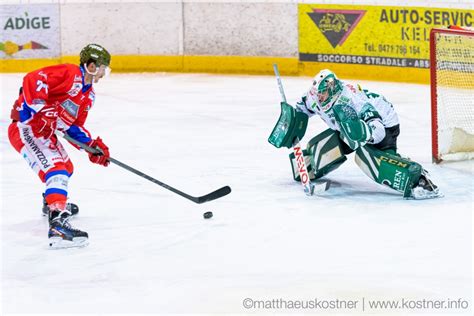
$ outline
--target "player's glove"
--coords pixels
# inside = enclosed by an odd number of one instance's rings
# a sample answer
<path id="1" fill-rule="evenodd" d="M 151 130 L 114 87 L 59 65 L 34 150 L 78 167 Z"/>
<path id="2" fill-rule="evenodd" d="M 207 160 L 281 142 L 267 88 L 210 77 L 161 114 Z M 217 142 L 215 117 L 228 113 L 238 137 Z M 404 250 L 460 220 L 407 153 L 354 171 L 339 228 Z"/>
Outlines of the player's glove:
<path id="1" fill-rule="evenodd" d="M 11 110 L 10 118 L 14 121 L 20 121 L 20 117 L 18 108 L 20 108 L 20 102 L 19 104 L 18 100 L 15 100 L 14 104 Z"/>
<path id="2" fill-rule="evenodd" d="M 90 141 L 89 146 L 99 150 L 102 152 L 97 154 L 89 153 L 89 158 L 91 162 L 105 166 L 105 167 L 109 165 L 110 161 L 109 160 L 110 157 L 109 148 L 105 145 L 100 137 L 95 138 L 97 139 Z"/>
<path id="3" fill-rule="evenodd" d="M 48 140 L 54 133 L 56 129 L 58 113 L 56 105 L 45 105 L 40 111 L 35 114 L 29 124 L 31 126 L 34 136 L 38 138 L 43 137 Z"/>
<path id="4" fill-rule="evenodd" d="M 368 122 L 368 126 L 370 127 L 372 136 L 368 142 L 370 144 L 377 144 L 379 143 L 385 138 L 386 134 L 385 128 L 381 120 L 377 119 L 376 120 L 372 120 Z"/>

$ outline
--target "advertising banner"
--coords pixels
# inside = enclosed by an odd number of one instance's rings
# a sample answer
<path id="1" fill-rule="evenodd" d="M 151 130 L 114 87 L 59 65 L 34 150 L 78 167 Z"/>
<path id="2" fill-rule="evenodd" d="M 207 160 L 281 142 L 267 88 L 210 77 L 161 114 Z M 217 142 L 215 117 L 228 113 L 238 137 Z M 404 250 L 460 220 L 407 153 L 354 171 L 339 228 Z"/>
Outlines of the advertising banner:
<path id="1" fill-rule="evenodd" d="M 0 25 L 2 29 L 0 36 L 0 59 L 6 59 L 54 58 L 59 57 L 61 52 L 60 39 L 60 19 L 59 4 L 37 4 L 35 5 L 0 5 Z"/>
<path id="2" fill-rule="evenodd" d="M 431 29 L 452 25 L 472 27 L 474 22 L 474 10 L 460 9 L 409 7 L 353 5 L 299 4 L 299 60 L 303 62 L 312 62 L 375 66 L 424 69 L 429 68 L 429 39 Z"/>

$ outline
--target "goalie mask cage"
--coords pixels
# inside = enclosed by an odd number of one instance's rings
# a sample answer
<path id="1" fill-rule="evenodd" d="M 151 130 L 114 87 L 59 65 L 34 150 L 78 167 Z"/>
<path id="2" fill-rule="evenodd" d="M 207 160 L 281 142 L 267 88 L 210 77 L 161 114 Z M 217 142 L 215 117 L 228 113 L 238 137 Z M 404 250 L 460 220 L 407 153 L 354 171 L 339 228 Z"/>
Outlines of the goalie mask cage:
<path id="1" fill-rule="evenodd" d="M 432 153 L 433 161 L 438 163 L 444 160 L 465 160 L 474 158 L 474 32 L 470 30 L 432 29 L 430 36 L 430 63 L 431 85 L 432 145 Z"/>

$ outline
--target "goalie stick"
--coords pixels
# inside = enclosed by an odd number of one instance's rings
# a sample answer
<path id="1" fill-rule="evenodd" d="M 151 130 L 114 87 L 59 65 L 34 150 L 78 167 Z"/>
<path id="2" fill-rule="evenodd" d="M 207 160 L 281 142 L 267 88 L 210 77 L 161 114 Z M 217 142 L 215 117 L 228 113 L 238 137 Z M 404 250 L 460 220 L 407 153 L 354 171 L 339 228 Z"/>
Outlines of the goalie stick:
<path id="1" fill-rule="evenodd" d="M 200 204 L 214 200 L 222 197 L 231 193 L 231 189 L 229 186 L 225 186 L 212 192 L 202 196 L 196 197 L 192 196 L 162 182 L 154 178 L 111 157 L 108 158 L 110 162 L 119 166 L 162 187 L 191 201 L 195 203 Z M 57 131 L 58 134 L 70 142 L 78 146 L 88 152 L 94 154 L 100 154 L 103 152 L 101 150 L 91 147 L 70 137 L 70 136 L 62 132 Z"/>
<path id="2" fill-rule="evenodd" d="M 328 189 L 330 185 L 330 181 L 322 181 L 315 184 L 311 183 L 308 171 L 301 146 L 300 141 L 297 136 L 293 142 L 293 150 L 297 164 L 298 170 L 300 177 L 300 181 L 304 188 L 304 192 L 309 196 L 322 193 Z M 287 102 L 277 64 L 273 64 L 274 71 L 277 81 L 282 100 L 283 102 L 287 103 Z"/>

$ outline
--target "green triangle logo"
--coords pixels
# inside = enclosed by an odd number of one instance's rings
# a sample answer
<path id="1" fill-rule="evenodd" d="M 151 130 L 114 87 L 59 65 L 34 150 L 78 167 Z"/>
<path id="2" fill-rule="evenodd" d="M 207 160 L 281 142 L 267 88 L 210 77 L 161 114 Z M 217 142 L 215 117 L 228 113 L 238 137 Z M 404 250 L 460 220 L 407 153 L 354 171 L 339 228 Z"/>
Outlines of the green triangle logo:
<path id="1" fill-rule="evenodd" d="M 365 14 L 366 10 L 352 10 L 318 9 L 313 9 L 313 12 L 308 13 L 309 16 L 318 28 L 334 48 L 337 46 L 342 46 L 345 41 L 355 28 Z"/>

